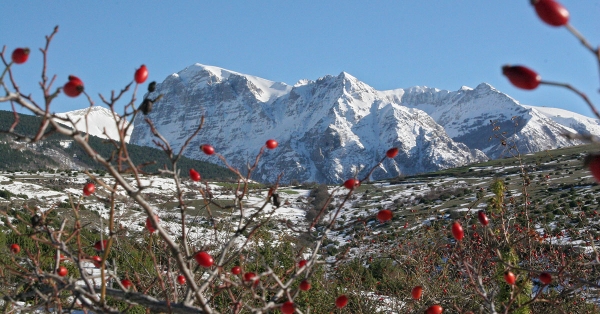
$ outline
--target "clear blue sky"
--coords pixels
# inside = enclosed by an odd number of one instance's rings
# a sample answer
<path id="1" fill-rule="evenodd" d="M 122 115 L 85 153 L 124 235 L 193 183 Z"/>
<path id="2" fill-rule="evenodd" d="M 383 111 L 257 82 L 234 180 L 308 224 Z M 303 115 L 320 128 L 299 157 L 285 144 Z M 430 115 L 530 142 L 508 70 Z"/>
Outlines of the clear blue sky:
<path id="1" fill-rule="evenodd" d="M 29 62 L 14 69 L 23 90 L 36 91 L 40 75 L 41 55 L 37 49 L 44 44 L 44 38 L 57 24 L 61 28 L 51 46 L 49 72 L 57 74 L 60 86 L 65 83 L 69 74 L 78 75 L 85 83 L 87 89 L 99 103 L 98 92 L 106 95 L 131 81 L 134 70 L 142 64 L 148 65 L 151 80 L 162 81 L 169 75 L 195 63 L 207 64 L 290 84 L 302 79 L 316 79 L 328 74 L 337 75 L 344 70 L 378 90 L 424 86 L 455 90 L 464 85 L 474 87 L 482 82 L 487 82 L 525 104 L 564 108 L 590 116 L 591 112 L 577 96 L 566 90 L 542 86 L 537 91 L 521 91 L 511 86 L 501 74 L 501 66 L 506 63 L 526 65 L 538 71 L 544 79 L 570 82 L 590 95 L 595 103 L 600 105 L 598 67 L 595 60 L 566 29 L 547 26 L 538 19 L 528 0 L 505 0 L 335 1 L 39 1 L 0 1 L 0 45 L 6 45 L 9 54 L 17 46 L 35 48 Z M 600 0 L 561 0 L 571 13 L 571 22 L 595 45 L 600 44 Z M 83 108 L 87 105 L 83 99 L 67 99 L 63 96 L 55 101 L 53 111 L 61 112 Z"/>

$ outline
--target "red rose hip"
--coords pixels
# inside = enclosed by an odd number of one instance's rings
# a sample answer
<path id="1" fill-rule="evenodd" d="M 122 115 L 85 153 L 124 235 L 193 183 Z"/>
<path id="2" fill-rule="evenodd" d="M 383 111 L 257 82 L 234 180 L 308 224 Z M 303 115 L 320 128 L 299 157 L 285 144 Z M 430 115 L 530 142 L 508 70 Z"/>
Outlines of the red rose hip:
<path id="1" fill-rule="evenodd" d="M 307 280 L 303 280 L 300 284 L 299 286 L 300 290 L 305 291 L 306 291 L 310 290 L 311 286 L 310 282 Z"/>
<path id="2" fill-rule="evenodd" d="M 387 209 L 386 209 L 379 211 L 377 215 L 377 219 L 382 223 L 386 221 L 391 220 L 393 215 L 391 210 Z"/>
<path id="3" fill-rule="evenodd" d="M 335 301 L 335 304 L 337 308 L 343 308 L 347 305 L 348 301 L 348 299 L 346 295 L 342 295 L 338 297 L 337 297 Z"/>
<path id="4" fill-rule="evenodd" d="M 244 281 L 250 282 L 251 281 L 255 282 L 258 281 L 258 278 L 256 274 L 252 272 L 248 272 L 243 275 Z"/>
<path id="5" fill-rule="evenodd" d="M 201 150 L 207 155 L 213 155 L 215 151 L 213 147 L 212 146 L 207 144 L 204 144 L 200 146 Z"/>
<path id="6" fill-rule="evenodd" d="M 487 226 L 489 224 L 489 220 L 484 211 L 483 210 L 479 210 L 478 213 L 478 219 L 483 226 Z"/>
<path id="7" fill-rule="evenodd" d="M 128 279 L 123 279 L 122 281 L 121 279 L 121 284 L 122 284 L 124 288 L 129 289 L 133 286 L 133 283 Z"/>
<path id="8" fill-rule="evenodd" d="M 459 222 L 454 222 L 452 225 L 452 226 L 451 230 L 454 237 L 457 241 L 461 241 L 462 240 L 464 236 L 464 232 L 462 227 Z"/>
<path id="9" fill-rule="evenodd" d="M 94 193 L 95 191 L 95 185 L 92 183 L 87 183 L 85 186 L 84 184 L 83 193 L 86 196 L 88 196 Z"/>
<path id="10" fill-rule="evenodd" d="M 62 266 L 60 266 L 57 270 L 56 272 L 59 276 L 64 277 L 68 274 L 68 271 L 66 267 Z"/>
<path id="11" fill-rule="evenodd" d="M 181 285 L 185 285 L 186 281 L 186 279 L 183 275 L 179 275 L 176 280 L 177 280 L 177 282 Z"/>
<path id="12" fill-rule="evenodd" d="M 13 254 L 17 254 L 19 253 L 21 249 L 19 245 L 15 243 L 10 246 L 10 250 Z"/>
<path id="13" fill-rule="evenodd" d="M 518 66 L 514 66 L 506 65 L 501 68 L 503 73 L 509 80 L 513 85 L 519 88 L 528 90 L 532 90 L 538 87 L 541 81 L 541 76 L 534 71 L 526 67 L 517 65 Z"/>
<path id="14" fill-rule="evenodd" d="M 591 155 L 586 156 L 584 163 L 585 165 L 590 171 L 597 182 L 600 182 L 600 155 L 595 154 L 591 154 Z"/>
<path id="15" fill-rule="evenodd" d="M 399 152 L 399 149 L 395 147 L 390 149 L 386 152 L 386 156 L 389 158 L 393 158 L 397 156 Z"/>
<path id="16" fill-rule="evenodd" d="M 531 0 L 532 3 L 538 16 L 539 16 L 541 20 L 548 24 L 552 26 L 562 26 L 568 23 L 569 19 L 569 13 L 567 9 L 555 0 Z"/>
<path id="17" fill-rule="evenodd" d="M 276 149 L 274 148 L 278 147 L 278 142 L 273 139 L 269 139 L 266 143 L 267 144 L 265 144 L 268 149 Z"/>
<path id="18" fill-rule="evenodd" d="M 284 303 L 283 304 L 280 309 L 283 314 L 293 314 L 295 311 L 295 306 L 293 302 L 289 301 L 288 301 Z"/>
<path id="19" fill-rule="evenodd" d="M 506 283 L 510 285 L 514 285 L 516 281 L 516 277 L 515 274 L 510 271 L 506 271 L 504 274 L 504 279 Z"/>
<path id="20" fill-rule="evenodd" d="M 415 286 L 411 291 L 411 295 L 414 300 L 419 300 L 421 298 L 423 289 L 422 286 Z"/>
<path id="21" fill-rule="evenodd" d="M 149 216 L 146 220 L 146 222 L 145 226 L 147 230 L 151 233 L 154 233 L 156 230 L 156 228 L 153 223 Z M 158 221 L 159 221 L 159 217 L 156 215 L 154 215 L 155 219 Z"/>
<path id="22" fill-rule="evenodd" d="M 107 248 L 108 240 L 105 240 L 101 241 L 97 241 L 94 245 L 94 249 L 97 251 L 103 251 Z"/>
<path id="23" fill-rule="evenodd" d="M 426 310 L 426 314 L 441 314 L 443 312 L 443 308 L 439 305 L 436 304 L 431 306 Z"/>
<path id="24" fill-rule="evenodd" d="M 231 270 L 232 274 L 237 275 L 239 275 L 241 272 L 241 267 L 239 266 L 233 266 Z"/>
<path id="25" fill-rule="evenodd" d="M 190 169 L 189 173 L 191 180 L 195 181 L 197 182 L 201 180 L 201 175 L 194 169 Z"/>
<path id="26" fill-rule="evenodd" d="M 542 272 L 539 276 L 539 280 L 544 284 L 546 285 L 551 283 L 552 281 L 552 277 L 549 273 L 545 272 Z"/>
<path id="27" fill-rule="evenodd" d="M 351 178 L 351 179 L 346 180 L 343 184 L 345 188 L 352 190 L 360 185 L 360 181 L 359 180 L 355 178 Z"/>
<path id="28" fill-rule="evenodd" d="M 20 64 L 25 63 L 28 59 L 30 51 L 28 48 L 16 48 L 13 52 L 11 56 L 12 61 L 16 64 Z"/>
<path id="29" fill-rule="evenodd" d="M 300 260 L 298 263 L 298 268 L 302 268 L 302 267 L 306 266 L 307 262 L 306 260 Z"/>
<path id="30" fill-rule="evenodd" d="M 78 77 L 71 75 L 68 77 L 69 81 L 63 86 L 63 91 L 67 96 L 72 97 L 76 97 L 80 95 L 84 90 L 84 84 Z"/>
<path id="31" fill-rule="evenodd" d="M 102 258 L 99 256 L 92 256 L 91 259 L 93 263 L 96 268 L 100 268 L 101 266 Z"/>
<path id="32" fill-rule="evenodd" d="M 134 79 L 137 84 L 141 84 L 145 82 L 147 79 L 149 74 L 146 66 L 145 65 L 141 65 L 135 72 L 134 77 Z"/>
<path id="33" fill-rule="evenodd" d="M 214 262 L 214 261 L 211 255 L 204 251 L 200 251 L 202 252 L 197 252 L 194 256 L 194 258 L 199 265 L 203 267 L 208 268 L 212 266 Z"/>

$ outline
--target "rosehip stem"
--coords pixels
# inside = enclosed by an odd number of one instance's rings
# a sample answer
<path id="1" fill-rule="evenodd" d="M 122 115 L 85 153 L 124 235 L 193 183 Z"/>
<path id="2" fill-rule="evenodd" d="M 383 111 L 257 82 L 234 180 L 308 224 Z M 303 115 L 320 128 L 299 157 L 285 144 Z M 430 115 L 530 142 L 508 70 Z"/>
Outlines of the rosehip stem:
<path id="1" fill-rule="evenodd" d="M 567 23 L 565 26 L 581 43 L 597 57 L 600 59 L 599 52 L 599 50 L 594 48 L 580 32 L 571 25 L 572 24 Z"/>
<path id="2" fill-rule="evenodd" d="M 563 83 L 546 81 L 541 81 L 540 84 L 563 87 L 568 89 L 579 95 L 588 105 L 594 114 L 599 120 L 600 118 L 600 114 L 597 110 L 595 106 L 589 99 L 587 95 L 575 88 L 571 85 L 567 83 Z"/>
<path id="3" fill-rule="evenodd" d="M 583 45 L 591 52 L 592 52 L 598 61 L 599 71 L 599 75 L 600 73 L 600 47 L 596 48 L 594 48 L 580 32 L 571 25 L 572 24 L 566 23 L 565 26 L 581 43 Z"/>

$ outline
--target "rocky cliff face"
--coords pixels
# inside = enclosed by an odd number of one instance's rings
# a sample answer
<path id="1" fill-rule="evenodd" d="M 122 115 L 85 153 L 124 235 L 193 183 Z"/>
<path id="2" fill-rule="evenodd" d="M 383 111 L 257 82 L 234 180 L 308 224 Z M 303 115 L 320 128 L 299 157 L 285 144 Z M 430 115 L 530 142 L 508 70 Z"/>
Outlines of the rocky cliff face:
<path id="1" fill-rule="evenodd" d="M 522 153 L 573 144 L 558 134 L 572 129 L 529 107 L 522 106 L 518 102 L 487 84 L 482 84 L 474 89 L 464 87 L 454 92 L 422 87 L 384 91 L 378 91 L 344 72 L 336 76 L 325 76 L 315 81 L 303 80 L 293 86 L 219 68 L 196 64 L 166 78 L 151 96 L 164 95 L 149 115 L 159 131 L 176 148 L 180 147 L 199 124 L 201 117 L 205 117 L 204 127 L 184 154 L 189 157 L 219 163 L 217 156 L 205 156 L 197 147 L 208 142 L 235 167 L 243 170 L 254 158 L 267 139 L 274 138 L 280 143 L 278 149 L 266 151 L 253 178 L 262 181 L 273 181 L 283 172 L 282 181 L 287 182 L 294 180 L 339 183 L 357 173 L 364 173 L 377 163 L 390 147 L 400 147 L 400 154 L 392 160 L 385 160 L 382 166 L 372 174 L 374 179 L 439 170 L 488 159 L 482 151 L 495 158 L 503 155 L 505 147 L 498 140 L 490 139 L 495 134 L 489 120 L 493 121 L 516 140 Z M 134 122 L 135 127 L 131 137 L 131 144 L 153 146 L 153 137 L 147 125 L 139 115 Z"/>

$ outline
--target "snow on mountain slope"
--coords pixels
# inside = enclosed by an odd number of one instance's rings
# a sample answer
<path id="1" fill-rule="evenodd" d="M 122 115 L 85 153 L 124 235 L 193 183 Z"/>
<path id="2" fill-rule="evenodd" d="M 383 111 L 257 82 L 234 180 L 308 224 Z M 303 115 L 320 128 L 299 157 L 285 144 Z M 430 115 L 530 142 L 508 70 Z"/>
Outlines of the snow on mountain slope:
<path id="1" fill-rule="evenodd" d="M 62 124 L 73 127 L 73 123 L 76 128 L 89 134 L 102 138 L 108 138 L 116 140 L 119 140 L 119 136 L 118 129 L 111 112 L 109 109 L 98 106 L 62 113 L 58 113 L 57 115 L 64 118 L 69 118 L 71 122 L 62 122 Z M 131 126 L 128 131 L 125 138 L 125 142 L 129 142 L 130 137 L 133 130 L 133 126 Z M 122 123 L 126 122 L 124 119 Z"/>
<path id="2" fill-rule="evenodd" d="M 210 143 L 234 166 L 244 170 L 268 138 L 275 138 L 281 145 L 275 150 L 266 152 L 254 178 L 263 181 L 273 181 L 282 172 L 284 181 L 298 180 L 337 183 L 371 167 L 391 147 L 400 147 L 400 154 L 393 161 L 388 160 L 373 174 L 374 178 L 390 177 L 400 174 L 411 174 L 458 166 L 467 163 L 510 155 L 500 138 L 505 137 L 506 143 L 515 144 L 521 154 L 582 143 L 566 139 L 562 134 L 575 131 L 600 135 L 600 127 L 596 120 L 572 114 L 560 113 L 522 105 L 516 100 L 485 83 L 473 88 L 463 86 L 457 92 L 425 87 L 378 91 L 344 71 L 337 76 L 327 75 L 315 81 L 302 79 L 292 86 L 212 66 L 195 64 L 166 78 L 151 96 L 164 95 L 149 115 L 160 133 L 172 143 L 175 148 L 180 147 L 197 126 L 202 116 L 206 117 L 204 127 L 185 154 L 189 157 L 218 163 L 216 157 L 203 155 L 197 148 L 201 144 Z M 138 115 L 131 142 L 140 145 L 153 146 L 151 131 Z"/>
<path id="3" fill-rule="evenodd" d="M 338 183 L 361 172 L 365 172 L 384 156 L 385 151 L 391 147 L 400 147 L 401 153 L 393 160 L 386 160 L 383 166 L 373 174 L 374 179 L 437 170 L 486 159 L 484 154 L 452 140 L 440 126 L 424 112 L 418 109 L 411 109 L 386 101 L 379 92 L 345 72 L 337 76 L 326 76 L 314 81 L 303 81 L 293 86 L 269 81 L 223 69 L 196 64 L 168 77 L 158 85 L 154 95 L 163 94 L 163 98 L 149 115 L 159 131 L 175 147 L 180 147 L 197 126 L 203 114 L 206 118 L 203 128 L 186 153 L 186 156 L 218 163 L 217 157 L 202 155 L 197 146 L 208 142 L 233 165 L 244 170 L 268 139 L 273 138 L 279 142 L 279 147 L 271 151 L 266 151 L 254 178 L 263 181 L 273 181 L 283 172 L 282 181 L 313 181 Z M 150 130 L 139 116 L 130 142 L 139 145 L 153 146 Z"/>
<path id="4" fill-rule="evenodd" d="M 520 153 L 526 153 L 566 146 L 581 144 L 581 142 L 569 140 L 561 135 L 567 132 L 573 132 L 571 126 L 565 125 L 558 120 L 552 119 L 531 107 L 522 105 L 511 97 L 497 90 L 487 83 L 482 83 L 474 89 L 464 87 L 454 92 L 423 87 L 415 87 L 404 90 L 383 91 L 390 101 L 398 102 L 408 107 L 421 109 L 431 116 L 436 122 L 443 126 L 447 133 L 456 141 L 465 143 L 471 148 L 482 149 L 490 158 L 496 158 L 509 154 L 498 137 L 503 131 L 509 142 L 514 142 Z M 598 129 L 590 128 L 592 124 L 580 124 L 579 131 L 591 132 L 599 135 Z M 495 130 L 490 121 L 500 128 Z"/>
<path id="5" fill-rule="evenodd" d="M 283 95 L 288 93 L 291 87 L 284 83 L 275 82 L 267 80 L 261 78 L 232 71 L 213 66 L 204 65 L 197 63 L 179 72 L 172 75 L 181 79 L 183 83 L 195 85 L 199 88 L 221 83 L 228 80 L 230 76 L 237 77 L 242 77 L 249 82 L 250 88 L 255 94 L 256 98 L 263 102 L 269 102 Z"/>
<path id="6" fill-rule="evenodd" d="M 550 119 L 566 127 L 571 128 L 573 133 L 574 132 L 585 134 L 591 134 L 600 135 L 600 121 L 577 113 L 562 109 L 545 107 L 539 107 L 523 105 L 526 108 L 537 111 Z"/>

